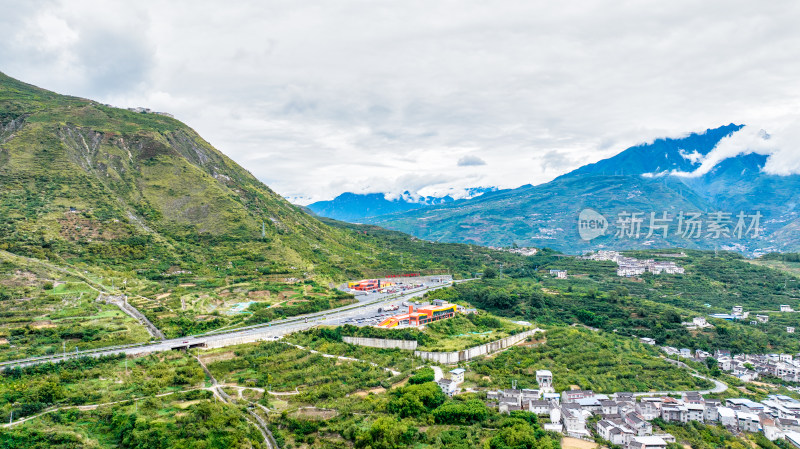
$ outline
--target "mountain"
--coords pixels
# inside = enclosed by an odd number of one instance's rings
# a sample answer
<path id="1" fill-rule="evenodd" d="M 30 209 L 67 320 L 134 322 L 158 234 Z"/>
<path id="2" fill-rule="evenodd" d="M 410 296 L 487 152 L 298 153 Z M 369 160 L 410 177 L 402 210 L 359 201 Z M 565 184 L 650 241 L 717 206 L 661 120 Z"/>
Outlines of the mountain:
<path id="1" fill-rule="evenodd" d="M 359 222 L 366 218 L 411 210 L 433 205 L 439 205 L 455 201 L 453 197 L 449 195 L 442 197 L 428 196 L 416 198 L 407 191 L 402 195 L 390 200 L 386 198 L 386 194 L 382 193 L 354 194 L 356 193 L 346 192 L 329 201 L 321 201 L 310 204 L 306 207 L 315 214 L 321 216 L 349 222 Z M 487 192 L 495 190 L 495 188 L 478 187 L 467 189 L 467 198 L 471 198 Z"/>
<path id="2" fill-rule="evenodd" d="M 0 240 L 4 249 L 41 258 L 59 258 L 120 264 L 128 268 L 166 271 L 169 267 L 214 260 L 218 255 L 239 252 L 236 242 L 251 241 L 248 251 L 270 260 L 273 271 L 287 271 L 293 266 L 330 271 L 335 256 L 344 257 L 353 251 L 348 235 L 324 225 L 298 210 L 200 137 L 190 128 L 169 116 L 118 109 L 84 99 L 59 95 L 18 81 L 0 73 L 0 179 L 4 180 L 0 198 Z"/>
<path id="3" fill-rule="evenodd" d="M 282 198 L 179 121 L 163 114 L 119 109 L 90 100 L 56 94 L 0 74 L 0 343 L 0 360 L 51 353 L 66 343 L 81 348 L 140 342 L 163 335 L 172 337 L 265 322 L 351 303 L 355 299 L 333 288 L 338 281 L 411 272 L 450 273 L 461 278 L 491 266 L 511 266 L 522 262 L 521 256 L 481 247 L 448 243 L 434 244 L 397 232 L 317 218 Z M 123 314 L 117 305 L 137 308 L 157 330 Z M 113 298 L 124 293 L 127 306 Z"/>
<path id="4" fill-rule="evenodd" d="M 713 129 L 708 129 L 702 133 L 694 133 L 682 138 L 665 138 L 657 139 L 651 143 L 638 145 L 627 149 L 610 158 L 602 160 L 596 163 L 588 164 L 564 175 L 561 177 L 574 177 L 588 174 L 601 175 L 626 175 L 659 174 L 672 171 L 691 172 L 700 166 L 700 157 L 707 155 L 717 144 L 721 139 L 741 129 L 743 125 L 731 124 Z"/>
<path id="5" fill-rule="evenodd" d="M 800 187 L 800 176 L 775 176 L 762 171 L 767 156 L 755 154 L 741 155 L 723 160 L 703 176 L 687 176 L 679 173 L 692 173 L 721 139 L 741 129 L 742 125 L 732 124 L 676 139 L 662 139 L 629 148 L 610 158 L 581 167 L 548 183 L 495 192 L 478 198 L 399 213 L 369 218 L 368 222 L 434 241 L 464 242 L 496 246 L 512 245 L 550 247 L 572 254 L 600 248 L 642 248 L 673 247 L 708 249 L 729 249 L 748 254 L 756 254 L 776 250 L 795 250 L 800 248 L 800 217 L 795 193 Z M 579 217 L 586 209 L 588 216 L 602 216 L 607 224 L 604 234 L 587 239 L 579 231 Z M 699 227 L 689 233 L 685 225 L 678 231 L 680 217 L 688 218 L 698 213 Z M 667 236 L 663 235 L 664 227 L 655 226 L 650 234 L 651 219 L 654 225 L 667 225 Z M 762 231 L 757 235 L 751 227 L 755 222 Z M 713 227 L 717 223 L 723 231 L 718 234 Z M 735 232 L 742 223 L 742 233 Z M 666 213 L 666 221 L 658 221 Z"/>
<path id="6" fill-rule="evenodd" d="M 427 268 L 413 263 L 443 259 L 428 251 L 415 249 L 413 240 L 406 238 L 407 248 L 378 247 L 360 232 L 339 225 L 323 223 L 286 201 L 179 121 L 162 114 L 119 109 L 90 100 L 56 94 L 0 74 L 0 250 L 59 263 L 109 269 L 157 280 L 176 272 L 215 277 L 257 272 L 339 279 L 354 277 L 386 267 L 403 270 L 393 259 L 408 250 L 404 260 L 408 269 Z"/>

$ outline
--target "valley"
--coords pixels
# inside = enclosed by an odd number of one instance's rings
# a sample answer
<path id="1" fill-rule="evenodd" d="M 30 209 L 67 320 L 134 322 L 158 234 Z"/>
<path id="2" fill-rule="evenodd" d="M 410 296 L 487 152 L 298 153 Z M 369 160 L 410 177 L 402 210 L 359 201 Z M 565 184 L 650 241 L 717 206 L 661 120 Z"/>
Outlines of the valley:
<path id="1" fill-rule="evenodd" d="M 60 95 L 0 74 L 0 422 L 0 447 L 72 447 L 159 449 L 183 447 L 292 448 L 428 448 L 555 449 L 575 444 L 631 447 L 655 441 L 664 449 L 723 440 L 725 447 L 778 447 L 767 438 L 773 431 L 788 435 L 792 424 L 773 420 L 800 401 L 794 356 L 800 348 L 792 330 L 800 327 L 800 285 L 793 253 L 772 253 L 746 259 L 765 248 L 791 249 L 794 241 L 789 214 L 764 202 L 765 237 L 718 248 L 670 235 L 627 246 L 610 233 L 589 241 L 577 241 L 577 210 L 596 207 L 608 215 L 620 208 L 687 210 L 756 206 L 722 199 L 671 176 L 649 178 L 643 174 L 695 167 L 680 152 L 707 150 L 738 127 L 733 125 L 679 139 L 665 139 L 624 151 L 619 158 L 587 167 L 543 185 L 508 190 L 472 189 L 473 198 L 408 204 L 386 203 L 386 198 L 339 198 L 329 211 L 355 200 L 367 225 L 314 216 L 288 202 L 177 119 L 144 109 L 123 109 L 80 98 Z M 614 258 L 576 256 L 591 250 L 616 250 Z M 728 178 L 713 177 L 703 184 L 724 192 Z M 757 427 L 749 420 L 753 410 L 770 411 Z M 615 165 L 639 166 L 639 172 L 609 173 Z M 672 164 L 652 166 L 652 155 L 663 153 Z M 729 409 L 740 422 L 722 421 Z"/>

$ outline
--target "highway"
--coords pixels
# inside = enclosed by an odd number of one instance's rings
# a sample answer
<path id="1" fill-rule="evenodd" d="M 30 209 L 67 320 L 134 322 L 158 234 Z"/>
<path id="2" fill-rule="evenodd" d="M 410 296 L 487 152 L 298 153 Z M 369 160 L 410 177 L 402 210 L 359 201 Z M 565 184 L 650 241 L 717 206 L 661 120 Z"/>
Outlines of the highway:
<path id="1" fill-rule="evenodd" d="M 96 357 L 119 354 L 136 356 L 165 351 L 195 348 L 215 348 L 261 341 L 275 340 L 289 334 L 321 325 L 336 325 L 346 318 L 364 314 L 371 310 L 388 304 L 411 300 L 428 292 L 452 285 L 447 283 L 434 286 L 425 286 L 399 293 L 374 297 L 368 297 L 362 302 L 320 312 L 297 316 L 264 324 L 242 327 L 226 331 L 218 331 L 178 338 L 146 343 L 99 348 L 62 354 L 57 354 L 0 362 L 0 370 L 89 356 Z M 454 283 L 464 282 L 472 279 L 454 281 Z"/>

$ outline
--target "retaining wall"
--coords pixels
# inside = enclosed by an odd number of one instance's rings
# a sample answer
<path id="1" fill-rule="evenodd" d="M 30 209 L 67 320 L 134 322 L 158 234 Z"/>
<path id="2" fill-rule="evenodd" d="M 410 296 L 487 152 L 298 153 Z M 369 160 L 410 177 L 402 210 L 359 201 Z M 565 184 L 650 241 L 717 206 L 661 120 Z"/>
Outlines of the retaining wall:
<path id="1" fill-rule="evenodd" d="M 463 350 L 459 351 L 447 352 L 415 351 L 414 354 L 424 359 L 444 364 L 452 365 L 478 357 L 502 350 L 522 341 L 540 331 L 540 329 L 533 329 L 495 341 Z"/>
<path id="2" fill-rule="evenodd" d="M 356 345 L 380 348 L 396 348 L 406 350 L 415 350 L 419 343 L 415 340 L 405 340 L 383 339 L 359 337 L 343 336 L 342 338 L 344 342 Z"/>
<path id="3" fill-rule="evenodd" d="M 204 348 L 210 349 L 236 345 L 253 343 L 263 341 L 274 341 L 280 338 L 279 337 L 267 333 L 263 334 L 258 334 L 242 336 L 236 336 L 228 337 L 223 339 L 207 341 L 206 340 Z"/>
<path id="4" fill-rule="evenodd" d="M 309 323 L 300 323 L 290 327 L 277 329 L 265 328 L 258 332 L 247 331 L 240 334 L 233 334 L 222 337 L 206 337 L 204 343 L 206 348 L 218 348 L 228 346 L 253 343 L 263 341 L 275 341 L 280 339 L 285 335 L 295 332 L 301 331 L 315 327 L 317 324 Z"/>

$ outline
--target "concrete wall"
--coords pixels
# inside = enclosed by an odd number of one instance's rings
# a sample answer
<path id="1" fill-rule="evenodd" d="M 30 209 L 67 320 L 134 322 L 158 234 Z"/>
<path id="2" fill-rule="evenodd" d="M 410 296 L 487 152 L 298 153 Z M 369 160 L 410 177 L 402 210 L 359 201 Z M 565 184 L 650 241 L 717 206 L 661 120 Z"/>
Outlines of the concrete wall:
<path id="1" fill-rule="evenodd" d="M 274 341 L 280 338 L 269 333 L 258 334 L 239 336 L 233 336 L 222 339 L 206 341 L 204 347 L 208 349 L 219 348 L 228 346 L 253 343 L 261 341 Z"/>
<path id="2" fill-rule="evenodd" d="M 496 341 L 459 351 L 447 352 L 415 351 L 415 355 L 425 359 L 440 363 L 453 365 L 463 361 L 467 361 L 477 357 L 485 355 L 502 350 L 522 341 L 540 331 L 540 329 L 534 329 L 511 336 Z"/>
<path id="3" fill-rule="evenodd" d="M 371 338 L 357 337 L 343 336 L 342 338 L 344 342 L 351 344 L 379 348 L 396 348 L 406 350 L 415 350 L 419 343 L 415 340 L 401 340 L 385 339 Z"/>
<path id="4" fill-rule="evenodd" d="M 244 331 L 238 334 L 233 334 L 225 336 L 213 336 L 202 338 L 206 348 L 218 348 L 228 346 L 253 343 L 263 341 L 273 341 L 278 340 L 285 335 L 309 329 L 317 325 L 313 323 L 300 323 L 290 327 L 277 329 L 265 328 L 255 332 L 251 331 Z"/>

